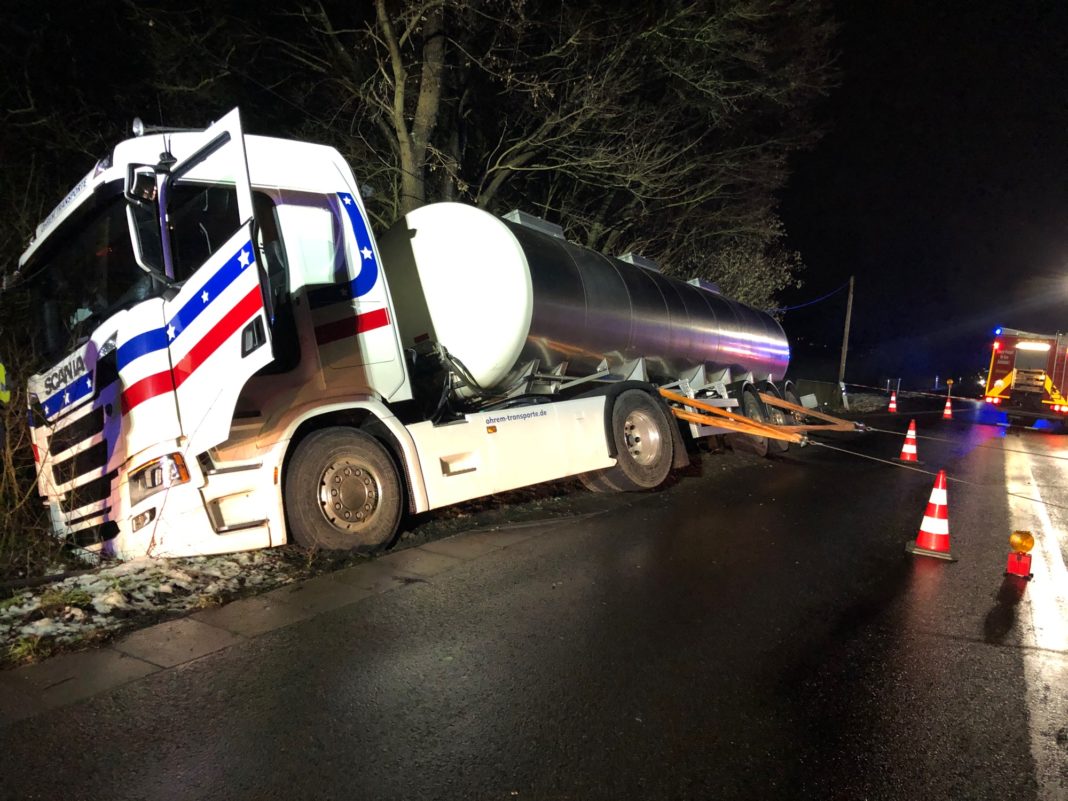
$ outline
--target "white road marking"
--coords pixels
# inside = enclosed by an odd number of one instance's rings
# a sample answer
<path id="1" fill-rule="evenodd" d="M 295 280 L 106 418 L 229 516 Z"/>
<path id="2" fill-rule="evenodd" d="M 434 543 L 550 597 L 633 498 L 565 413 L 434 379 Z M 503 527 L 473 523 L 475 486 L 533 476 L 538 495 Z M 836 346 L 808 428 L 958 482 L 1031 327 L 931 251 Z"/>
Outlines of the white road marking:
<path id="1" fill-rule="evenodd" d="M 1068 797 L 1068 775 L 1065 746 L 1057 741 L 1059 731 L 1062 738 L 1068 733 L 1068 650 L 1068 575 L 1062 551 L 1066 536 L 1065 530 L 1054 523 L 1032 471 L 1030 456 L 1007 451 L 1005 465 L 1007 491 L 1024 497 L 1009 496 L 1013 528 L 1031 530 L 1036 540 L 1031 559 L 1034 578 L 1028 583 L 1019 607 L 1022 640 L 1025 647 L 1023 658 L 1030 726 L 1031 751 L 1035 762 L 1039 801 L 1065 801 Z M 1058 466 L 1066 475 L 1063 484 L 1068 484 L 1068 469 Z"/>

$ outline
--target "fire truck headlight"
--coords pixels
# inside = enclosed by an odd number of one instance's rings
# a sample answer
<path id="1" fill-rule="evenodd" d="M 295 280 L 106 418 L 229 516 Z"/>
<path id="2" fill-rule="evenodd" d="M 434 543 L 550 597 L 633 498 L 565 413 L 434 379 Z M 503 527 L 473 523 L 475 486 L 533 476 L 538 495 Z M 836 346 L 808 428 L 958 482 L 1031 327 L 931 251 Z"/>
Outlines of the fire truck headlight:
<path id="1" fill-rule="evenodd" d="M 188 482 L 190 476 L 183 457 L 179 454 L 170 454 L 140 466 L 131 472 L 129 481 L 130 501 L 134 505 L 163 489 Z"/>

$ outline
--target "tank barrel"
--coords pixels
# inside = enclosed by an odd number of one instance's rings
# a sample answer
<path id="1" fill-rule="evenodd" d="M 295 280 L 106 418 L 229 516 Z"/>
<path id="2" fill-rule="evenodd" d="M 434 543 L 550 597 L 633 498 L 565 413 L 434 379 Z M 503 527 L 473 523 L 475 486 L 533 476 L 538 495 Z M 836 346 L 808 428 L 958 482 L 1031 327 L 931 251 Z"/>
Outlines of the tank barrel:
<path id="1" fill-rule="evenodd" d="M 509 389 L 521 376 L 524 365 L 536 359 L 542 372 L 566 366 L 569 375 L 591 374 L 605 361 L 612 367 L 644 358 L 651 379 L 667 384 L 701 367 L 751 373 L 759 380 L 780 380 L 789 362 L 789 346 L 782 328 L 772 316 L 702 286 L 663 275 L 659 271 L 601 254 L 542 230 L 496 217 L 464 204 L 442 203 L 421 207 L 393 226 L 380 243 L 405 347 L 430 339 L 444 346 L 483 388 Z"/>

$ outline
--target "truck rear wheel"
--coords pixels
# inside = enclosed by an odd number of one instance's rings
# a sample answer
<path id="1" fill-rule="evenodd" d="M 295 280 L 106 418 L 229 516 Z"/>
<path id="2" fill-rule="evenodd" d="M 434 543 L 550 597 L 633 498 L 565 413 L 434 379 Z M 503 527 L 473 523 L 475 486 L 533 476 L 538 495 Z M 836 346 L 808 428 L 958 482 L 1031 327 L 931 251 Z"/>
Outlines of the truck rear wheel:
<path id="1" fill-rule="evenodd" d="M 615 486 L 608 481 L 605 476 L 606 470 L 600 470 L 581 474 L 577 477 L 583 485 L 588 491 L 596 493 L 604 493 L 621 492 L 620 488 Z"/>
<path id="2" fill-rule="evenodd" d="M 654 488 L 663 483 L 670 471 L 673 459 L 673 441 L 669 421 L 661 406 L 646 393 L 640 390 L 626 390 L 616 398 L 612 408 L 611 431 L 616 451 L 616 466 L 581 475 L 580 479 L 587 488 L 596 492 L 621 491 L 640 491 Z"/>
<path id="3" fill-rule="evenodd" d="M 401 517 L 401 485 L 393 460 L 383 446 L 366 433 L 347 427 L 330 427 L 311 433 L 298 445 L 288 464 L 284 490 L 287 518 L 294 539 L 301 545 L 329 550 L 349 550 L 368 553 L 383 549 L 392 541 Z"/>

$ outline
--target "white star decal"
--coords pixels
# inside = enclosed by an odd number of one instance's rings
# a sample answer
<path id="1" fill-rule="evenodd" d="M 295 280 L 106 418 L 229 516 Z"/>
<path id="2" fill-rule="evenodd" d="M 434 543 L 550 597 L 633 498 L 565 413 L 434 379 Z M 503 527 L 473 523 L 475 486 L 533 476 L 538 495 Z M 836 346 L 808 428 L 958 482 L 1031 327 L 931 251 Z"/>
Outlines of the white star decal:
<path id="1" fill-rule="evenodd" d="M 201 293 L 201 300 L 205 305 L 208 301 L 209 297 L 209 293 L 205 290 Z"/>
<path id="2" fill-rule="evenodd" d="M 246 250 L 242 250 L 238 258 L 240 264 L 242 268 L 247 267 L 250 262 L 250 256 Z"/>
<path id="3" fill-rule="evenodd" d="M 46 415 L 50 415 L 51 413 L 50 409 L 48 403 L 44 404 L 44 411 Z"/>
<path id="4" fill-rule="evenodd" d="M 169 325 L 167 329 L 168 340 L 173 340 L 176 334 L 175 329 L 173 325 Z"/>
<path id="5" fill-rule="evenodd" d="M 348 196 L 343 197 L 343 202 L 347 205 L 351 205 L 352 201 L 352 198 Z"/>
<path id="6" fill-rule="evenodd" d="M 70 396 L 69 391 L 64 393 L 63 397 L 63 401 L 64 405 L 68 404 L 70 401 Z"/>
<path id="7" fill-rule="evenodd" d="M 87 377 L 86 384 L 87 382 L 87 389 L 92 390 L 93 385 L 91 377 Z"/>
<path id="8" fill-rule="evenodd" d="M 364 260 L 372 259 L 373 254 L 371 250 L 365 246 L 361 251 L 360 251 L 362 255 Z"/>

